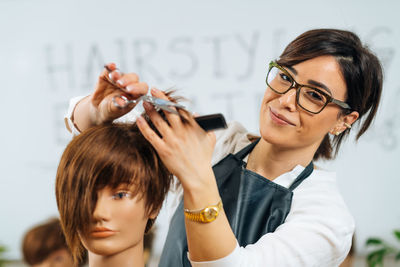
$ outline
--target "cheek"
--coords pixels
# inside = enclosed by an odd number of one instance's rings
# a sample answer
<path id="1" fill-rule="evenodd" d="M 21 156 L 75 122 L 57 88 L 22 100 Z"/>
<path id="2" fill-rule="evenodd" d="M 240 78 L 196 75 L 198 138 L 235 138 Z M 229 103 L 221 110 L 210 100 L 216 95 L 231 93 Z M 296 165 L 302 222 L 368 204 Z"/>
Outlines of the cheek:
<path id="1" fill-rule="evenodd" d="M 108 226 L 120 232 L 117 235 L 110 238 L 100 239 L 96 240 L 89 237 L 81 237 L 81 241 L 85 248 L 93 253 L 101 255 L 111 255 L 125 250 L 128 248 L 141 244 L 147 222 L 147 217 L 145 213 L 144 204 L 139 201 L 132 200 L 118 203 L 113 207 Z"/>
<path id="2" fill-rule="evenodd" d="M 277 97 L 269 88 L 268 88 L 267 87 L 264 93 L 259 112 L 259 117 L 261 121 L 259 122 L 261 122 L 265 121 L 265 115 L 266 117 L 268 113 L 267 104 L 272 101 Z"/>
<path id="3" fill-rule="evenodd" d="M 144 206 L 142 203 L 130 203 L 130 204 L 127 208 L 126 206 L 125 212 L 121 212 L 121 216 L 123 217 L 121 221 L 121 223 L 123 223 L 125 228 L 130 231 L 134 234 L 139 233 L 143 234 L 144 232 L 148 217 L 146 214 Z"/>
<path id="4" fill-rule="evenodd" d="M 277 97 L 277 93 L 276 95 L 272 90 L 267 87 L 265 90 L 262 103 L 267 103 Z"/>
<path id="5" fill-rule="evenodd" d="M 307 114 L 309 113 L 302 112 L 300 116 L 301 127 L 299 130 L 304 138 L 310 137 L 308 138 L 316 139 L 323 138 L 334 126 L 337 120 L 337 114 L 330 112 L 313 115 Z"/>

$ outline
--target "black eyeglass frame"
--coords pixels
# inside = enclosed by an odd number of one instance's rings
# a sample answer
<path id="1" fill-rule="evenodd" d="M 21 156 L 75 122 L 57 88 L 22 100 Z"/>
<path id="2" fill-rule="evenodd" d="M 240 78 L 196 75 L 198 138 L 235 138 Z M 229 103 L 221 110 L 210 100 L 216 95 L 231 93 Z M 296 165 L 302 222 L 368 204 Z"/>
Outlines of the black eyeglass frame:
<path id="1" fill-rule="evenodd" d="M 275 61 L 271 61 L 269 64 L 269 69 L 266 78 L 266 83 L 271 90 L 278 94 L 284 94 L 286 93 L 293 88 L 296 89 L 296 102 L 300 107 L 306 111 L 311 113 L 316 114 L 320 113 L 328 104 L 332 102 L 342 108 L 347 110 L 351 110 L 351 108 L 347 103 L 340 100 L 334 98 L 329 94 L 326 92 L 314 87 L 308 85 L 304 85 L 297 82 L 295 80 L 288 72 L 286 69 L 281 66 Z M 325 96 L 327 99 L 326 103 L 322 107 L 318 112 L 314 112 L 307 109 L 300 104 L 299 103 L 299 95 L 300 89 L 303 87 L 309 88 L 315 90 Z M 272 87 L 268 82 L 268 77 L 270 72 L 273 67 L 276 67 L 283 72 L 292 80 L 292 84 L 291 85 L 287 90 L 283 92 L 279 92 L 272 88 Z"/>

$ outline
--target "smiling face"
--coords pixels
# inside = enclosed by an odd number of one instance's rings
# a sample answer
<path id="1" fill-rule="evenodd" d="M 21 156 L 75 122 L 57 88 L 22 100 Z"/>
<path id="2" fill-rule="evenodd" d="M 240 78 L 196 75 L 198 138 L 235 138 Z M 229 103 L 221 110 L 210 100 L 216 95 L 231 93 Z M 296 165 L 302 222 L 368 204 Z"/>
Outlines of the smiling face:
<path id="1" fill-rule="evenodd" d="M 299 107 L 296 103 L 296 89 L 294 88 L 283 94 L 277 94 L 267 86 L 263 99 L 260 114 L 260 132 L 263 139 L 270 143 L 283 148 L 297 148 L 308 147 L 314 149 L 315 152 L 325 135 L 329 132 L 333 132 L 339 130 L 343 130 L 343 123 L 344 117 L 339 116 L 341 109 L 336 105 L 330 102 L 319 114 L 312 114 Z M 324 91 L 329 90 L 333 98 L 344 101 L 346 96 L 347 89 L 339 66 L 336 60 L 333 56 L 320 56 L 300 63 L 286 69 L 288 72 L 298 83 L 311 86 Z"/>
<path id="2" fill-rule="evenodd" d="M 145 200 L 134 195 L 128 186 L 120 186 L 116 189 L 113 189 L 109 186 L 97 191 L 97 200 L 93 214 L 93 219 L 88 232 L 80 233 L 81 240 L 85 248 L 91 253 L 104 256 L 109 256 L 117 254 L 124 251 L 131 250 L 142 249 L 143 245 L 143 238 L 147 222 L 150 217 L 154 219 L 155 216 L 148 216 L 145 207 Z"/>

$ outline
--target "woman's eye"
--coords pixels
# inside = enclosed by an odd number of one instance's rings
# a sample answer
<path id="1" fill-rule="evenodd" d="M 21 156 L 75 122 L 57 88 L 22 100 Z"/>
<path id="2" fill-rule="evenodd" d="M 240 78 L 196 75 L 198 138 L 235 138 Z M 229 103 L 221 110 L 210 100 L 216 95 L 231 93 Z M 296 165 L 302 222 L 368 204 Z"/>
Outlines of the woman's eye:
<path id="1" fill-rule="evenodd" d="M 284 73 L 283 72 L 279 74 L 279 75 L 283 81 L 290 82 L 291 84 L 292 81 L 290 77 Z"/>
<path id="2" fill-rule="evenodd" d="M 310 95 L 312 97 L 315 99 L 320 100 L 322 99 L 320 95 L 319 94 L 315 92 L 311 92 Z"/>
<path id="3" fill-rule="evenodd" d="M 325 101 L 325 97 L 321 94 L 316 91 L 312 90 L 309 90 L 307 93 L 308 97 L 315 101 L 323 102 Z"/>
<path id="4" fill-rule="evenodd" d="M 128 192 L 119 192 L 115 193 L 112 197 L 114 199 L 123 199 L 125 197 L 129 198 L 132 195 Z"/>

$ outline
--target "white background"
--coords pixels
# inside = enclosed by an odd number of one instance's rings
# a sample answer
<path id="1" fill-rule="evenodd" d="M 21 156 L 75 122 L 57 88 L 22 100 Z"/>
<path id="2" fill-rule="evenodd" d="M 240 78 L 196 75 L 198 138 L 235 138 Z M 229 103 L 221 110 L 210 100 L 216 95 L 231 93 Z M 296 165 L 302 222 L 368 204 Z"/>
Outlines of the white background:
<path id="1" fill-rule="evenodd" d="M 8 258 L 19 259 L 22 234 L 31 226 L 57 214 L 54 192 L 55 173 L 59 158 L 70 137 L 63 126 L 63 117 L 70 97 L 90 93 L 104 62 L 117 62 L 122 70 L 138 72 L 143 80 L 162 89 L 174 86 L 180 94 L 192 100 L 190 109 L 199 113 L 223 112 L 228 120 L 239 120 L 250 130 L 257 131 L 259 105 L 265 86 L 265 76 L 268 62 L 279 55 L 287 43 L 303 32 L 312 28 L 329 27 L 353 30 L 376 52 L 383 62 L 385 73 L 383 101 L 373 128 L 356 145 L 352 139 L 346 143 L 336 161 L 324 164 L 325 168 L 337 170 L 340 188 L 357 222 L 357 252 L 365 253 L 364 241 L 370 236 L 380 236 L 392 241 L 391 230 L 400 227 L 400 178 L 398 173 L 400 153 L 400 86 L 399 63 L 400 21 L 398 14 L 400 7 L 399 1 L 353 1 L 345 0 L 323 1 L 263 1 L 259 0 L 237 1 L 216 0 L 190 1 L 172 0 L 168 1 L 40 0 L 0 0 L 0 82 L 1 86 L 0 177 L 0 243 L 8 247 Z M 156 253 L 160 252 L 161 244 L 156 243 Z M 164 234 L 165 227 L 158 226 Z"/>

